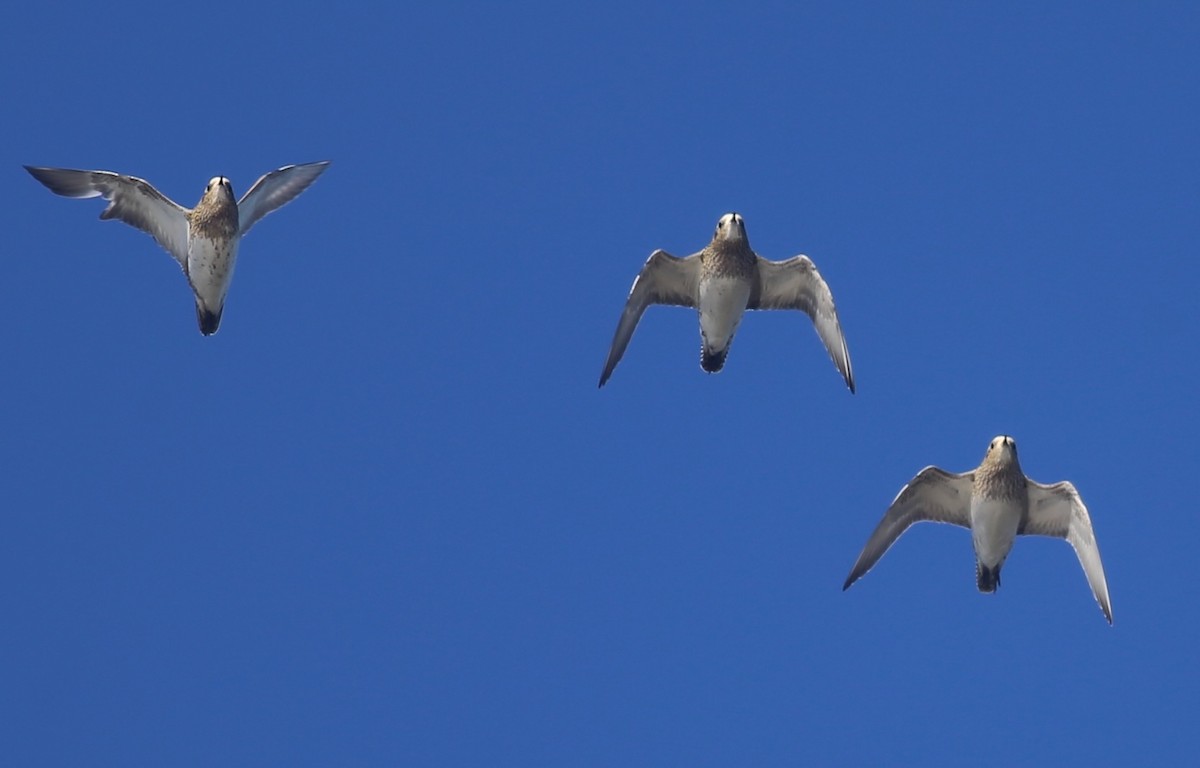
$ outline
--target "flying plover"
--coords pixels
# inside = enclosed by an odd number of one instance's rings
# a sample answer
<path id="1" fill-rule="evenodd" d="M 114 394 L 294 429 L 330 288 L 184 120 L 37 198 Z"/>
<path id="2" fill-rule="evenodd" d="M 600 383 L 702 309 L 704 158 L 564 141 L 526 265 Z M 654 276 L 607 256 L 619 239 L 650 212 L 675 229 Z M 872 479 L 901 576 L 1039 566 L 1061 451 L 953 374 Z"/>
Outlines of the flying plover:
<path id="1" fill-rule="evenodd" d="M 796 309 L 805 312 L 812 320 L 821 339 L 852 393 L 855 388 L 850 359 L 831 293 L 812 261 L 804 254 L 778 263 L 764 259 L 751 250 L 742 217 L 735 212 L 721 216 L 711 242 L 702 251 L 682 259 L 660 250 L 654 250 L 634 282 L 616 330 L 598 386 L 605 385 L 625 351 L 645 309 L 653 303 L 697 308 L 702 340 L 701 369 L 714 374 L 722 368 L 745 309 Z"/>
<path id="2" fill-rule="evenodd" d="M 57 195 L 75 198 L 103 197 L 110 205 L 101 213 L 100 219 L 118 219 L 149 234 L 179 262 L 194 293 L 198 324 L 202 334 L 211 335 L 218 330 L 226 296 L 233 276 L 240 240 L 258 220 L 297 197 L 326 169 L 329 161 L 287 166 L 263 175 L 239 201 L 235 201 L 230 181 L 221 175 L 210 180 L 201 199 L 194 209 L 186 209 L 166 197 L 143 179 L 110 172 L 25 166 L 27 171 Z"/>
<path id="3" fill-rule="evenodd" d="M 842 588 L 846 589 L 869 570 L 912 524 L 923 521 L 949 523 L 971 529 L 976 558 L 978 590 L 993 593 L 1000 583 L 1000 571 L 1017 535 L 1040 535 L 1066 539 L 1074 549 L 1094 595 L 1108 622 L 1112 624 L 1112 613 L 1104 571 L 1089 514 L 1073 484 L 1066 481 L 1045 485 L 1027 478 L 1019 465 L 1015 440 L 1007 435 L 992 439 L 981 465 L 975 470 L 956 475 L 932 466 L 924 468 L 901 490 L 870 537 Z"/>

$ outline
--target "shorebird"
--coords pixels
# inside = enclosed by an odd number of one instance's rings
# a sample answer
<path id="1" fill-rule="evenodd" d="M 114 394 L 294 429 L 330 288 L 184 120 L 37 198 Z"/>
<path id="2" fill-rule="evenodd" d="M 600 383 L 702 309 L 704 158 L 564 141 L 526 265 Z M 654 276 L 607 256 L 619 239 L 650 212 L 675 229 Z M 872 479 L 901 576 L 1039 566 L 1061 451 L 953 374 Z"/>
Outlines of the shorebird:
<path id="1" fill-rule="evenodd" d="M 708 373 L 720 372 L 745 309 L 794 309 L 804 311 L 812 320 L 821 339 L 852 393 L 855 389 L 850 359 L 831 293 L 812 261 L 804 254 L 778 263 L 764 259 L 751 250 L 742 216 L 732 212 L 720 217 L 711 242 L 702 251 L 681 259 L 659 249 L 652 253 L 634 282 L 617 327 L 598 386 L 603 387 L 620 360 L 645 309 L 653 303 L 690 307 L 698 310 L 702 342 L 700 367 Z"/>
<path id="2" fill-rule="evenodd" d="M 1016 443 L 1011 436 L 998 436 L 991 441 L 980 467 L 958 475 L 930 466 L 920 471 L 899 493 L 870 537 L 844 584 L 844 591 L 869 570 L 912 524 L 923 521 L 947 523 L 971 529 L 976 558 L 978 590 L 993 593 L 1000 584 L 1000 570 L 1018 535 L 1040 535 L 1066 539 L 1074 549 L 1094 595 L 1108 622 L 1112 624 L 1112 613 L 1104 571 L 1088 511 L 1075 487 L 1067 480 L 1045 486 L 1025 476 L 1018 462 Z"/>
<path id="3" fill-rule="evenodd" d="M 329 161 L 299 165 L 289 165 L 263 175 L 239 201 L 235 200 L 230 180 L 222 176 L 212 177 L 195 209 L 186 209 L 164 196 L 145 180 L 112 172 L 25 166 L 26 170 L 54 193 L 71 198 L 102 197 L 110 203 L 100 215 L 101 219 L 118 219 L 149 234 L 179 262 L 194 293 L 197 318 L 201 334 L 210 335 L 218 330 L 226 296 L 231 282 L 241 239 L 259 219 L 294 199 L 324 171 Z"/>

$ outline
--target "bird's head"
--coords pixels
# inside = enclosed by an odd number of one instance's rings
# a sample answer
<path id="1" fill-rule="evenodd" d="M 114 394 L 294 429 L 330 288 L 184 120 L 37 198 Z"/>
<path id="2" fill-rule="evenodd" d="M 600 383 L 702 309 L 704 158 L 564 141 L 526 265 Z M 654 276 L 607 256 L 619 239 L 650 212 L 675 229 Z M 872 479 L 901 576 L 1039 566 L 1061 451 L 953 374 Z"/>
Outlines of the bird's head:
<path id="1" fill-rule="evenodd" d="M 1015 440 L 1011 436 L 1001 435 L 996 437 L 991 441 L 985 458 L 991 458 L 995 460 L 1010 461 L 1015 460 L 1017 456 L 1017 450 Z"/>
<path id="2" fill-rule="evenodd" d="M 233 200 L 234 196 L 231 183 L 227 177 L 222 176 L 212 177 L 208 183 L 205 190 L 204 197 L 207 198 L 214 195 L 218 195 Z"/>
<path id="3" fill-rule="evenodd" d="M 719 220 L 713 237 L 714 241 L 746 241 L 747 237 L 743 218 L 736 212 L 724 214 Z"/>

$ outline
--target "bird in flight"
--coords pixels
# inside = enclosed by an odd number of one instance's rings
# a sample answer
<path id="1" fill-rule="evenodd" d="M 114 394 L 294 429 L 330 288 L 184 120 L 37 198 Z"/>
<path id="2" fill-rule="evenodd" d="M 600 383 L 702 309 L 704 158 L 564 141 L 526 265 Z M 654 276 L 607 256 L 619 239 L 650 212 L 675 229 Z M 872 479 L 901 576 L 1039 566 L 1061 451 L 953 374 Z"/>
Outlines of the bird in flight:
<path id="1" fill-rule="evenodd" d="M 719 219 L 711 242 L 701 251 L 681 259 L 659 249 L 652 253 L 634 282 L 618 324 L 598 386 L 603 387 L 623 355 L 645 309 L 652 304 L 685 306 L 698 310 L 701 338 L 701 368 L 710 374 L 721 370 L 744 312 L 748 309 L 795 309 L 807 314 L 851 392 L 856 390 L 849 354 L 829 287 L 808 257 L 801 255 L 779 262 L 764 259 L 751 250 L 742 216 L 730 212 Z"/>
<path id="2" fill-rule="evenodd" d="M 976 558 L 977 588 L 982 592 L 994 592 L 1000 583 L 1000 571 L 1018 535 L 1039 535 L 1066 539 L 1075 551 L 1094 596 L 1108 622 L 1112 624 L 1112 611 L 1104 572 L 1089 513 L 1074 485 L 1066 481 L 1045 485 L 1028 478 L 1019 465 L 1014 438 L 1002 435 L 992 439 L 980 467 L 957 475 L 932 466 L 922 469 L 899 493 L 868 540 L 844 584 L 844 590 L 869 571 L 898 538 L 914 523 L 925 521 L 947 523 L 971 529 Z"/>
<path id="3" fill-rule="evenodd" d="M 236 200 L 229 179 L 223 176 L 212 177 L 195 208 L 187 209 L 170 200 L 143 179 L 102 170 L 95 171 L 25 166 L 26 170 L 54 193 L 71 198 L 102 197 L 110 203 L 101 214 L 100 219 L 118 219 L 149 234 L 180 263 L 194 294 L 197 319 L 201 333 L 207 336 L 217 331 L 232 278 L 241 239 L 258 220 L 292 200 L 307 188 L 329 165 L 328 161 L 286 166 L 262 175 L 240 200 Z"/>

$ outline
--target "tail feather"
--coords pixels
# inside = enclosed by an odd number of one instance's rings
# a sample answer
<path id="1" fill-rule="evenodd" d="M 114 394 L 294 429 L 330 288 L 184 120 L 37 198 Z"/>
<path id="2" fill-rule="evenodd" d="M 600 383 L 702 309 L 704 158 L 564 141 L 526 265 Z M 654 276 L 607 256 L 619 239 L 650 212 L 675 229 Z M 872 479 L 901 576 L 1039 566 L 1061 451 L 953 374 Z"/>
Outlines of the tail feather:
<path id="1" fill-rule="evenodd" d="M 196 313 L 200 331 L 203 335 L 208 336 L 214 334 L 218 329 L 223 311 L 223 307 L 214 312 L 203 305 L 201 301 L 196 300 Z"/>
<path id="2" fill-rule="evenodd" d="M 995 592 L 1000 583 L 1000 570 L 1002 563 L 992 568 L 987 567 L 977 560 L 977 585 L 980 592 L 989 593 Z"/>
<path id="3" fill-rule="evenodd" d="M 703 347 L 701 357 L 701 366 L 703 370 L 709 373 L 714 373 L 718 372 L 723 368 L 728 352 L 728 346 L 725 350 L 716 351 Z"/>

